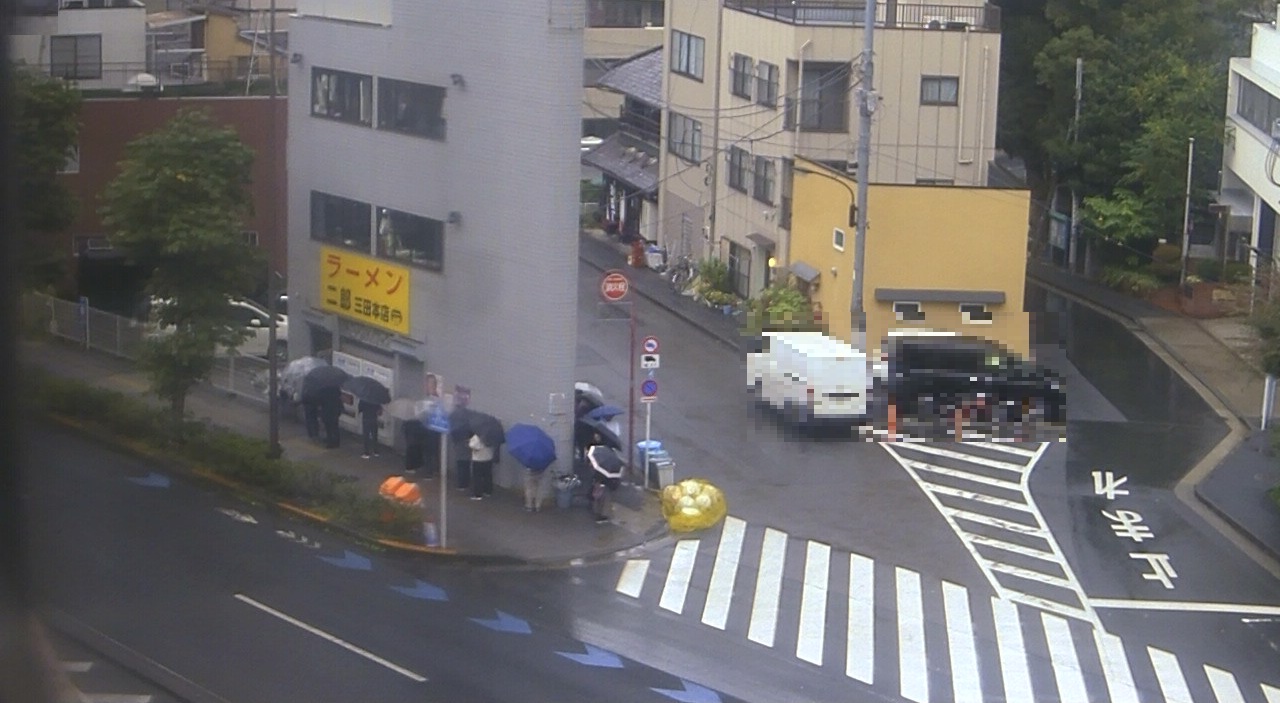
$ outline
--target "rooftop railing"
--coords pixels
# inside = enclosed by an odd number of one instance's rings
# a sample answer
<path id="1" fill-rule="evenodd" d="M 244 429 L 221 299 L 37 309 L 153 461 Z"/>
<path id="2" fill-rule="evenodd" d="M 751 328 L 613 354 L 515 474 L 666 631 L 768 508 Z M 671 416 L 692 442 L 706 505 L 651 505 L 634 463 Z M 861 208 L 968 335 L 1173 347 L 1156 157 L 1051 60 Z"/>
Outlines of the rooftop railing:
<path id="1" fill-rule="evenodd" d="M 961 31 L 966 30 L 998 32 L 1000 28 L 1000 9 L 993 5 L 955 5 L 898 3 L 893 0 L 882 0 L 876 7 L 876 23 L 877 27 Z M 791 24 L 828 26 L 835 25 L 862 26 L 865 14 L 865 3 L 861 0 L 725 0 L 726 8 L 756 15 Z"/>

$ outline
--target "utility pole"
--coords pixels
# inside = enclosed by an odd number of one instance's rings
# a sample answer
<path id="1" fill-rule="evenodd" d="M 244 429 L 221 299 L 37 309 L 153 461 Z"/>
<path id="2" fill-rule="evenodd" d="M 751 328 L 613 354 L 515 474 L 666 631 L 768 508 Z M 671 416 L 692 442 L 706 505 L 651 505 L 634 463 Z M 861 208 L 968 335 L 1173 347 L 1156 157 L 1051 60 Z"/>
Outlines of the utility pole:
<path id="1" fill-rule="evenodd" d="M 268 280 L 267 284 L 268 308 L 269 420 L 269 457 L 276 458 L 282 454 L 279 438 L 280 413 L 278 356 L 277 352 L 278 316 L 278 293 L 276 283 L 278 274 L 270 263 L 272 257 L 268 253 Z M 277 136 L 276 132 L 278 93 L 276 72 L 277 68 L 275 44 L 276 18 L 276 0 L 270 0 L 269 33 L 268 41 L 270 84 L 268 148 L 272 184 L 278 172 Z M 271 248 L 275 249 L 276 239 L 280 234 L 278 228 L 278 205 L 273 198 L 269 218 L 271 229 Z"/>
<path id="2" fill-rule="evenodd" d="M 876 97 L 873 87 L 874 74 L 873 51 L 873 41 L 876 12 L 876 0 L 866 0 L 860 81 L 857 93 L 860 119 L 857 153 L 857 208 L 854 274 L 851 310 L 851 330 L 854 346 L 868 352 L 866 336 L 866 318 L 863 299 L 866 241 L 868 225 L 867 204 L 870 167 L 870 148 L 872 117 L 874 113 Z"/>
<path id="3" fill-rule="evenodd" d="M 1078 233 L 1078 220 L 1079 198 L 1074 184 L 1071 190 L 1071 202 L 1070 225 L 1068 253 L 1068 269 L 1072 274 L 1076 272 L 1080 239 Z M 1071 129 L 1073 146 L 1078 144 L 1080 112 L 1082 95 L 1083 67 L 1083 59 L 1077 56 L 1076 63 L 1074 105 L 1074 112 Z"/>
<path id="4" fill-rule="evenodd" d="M 722 162 L 719 149 L 720 139 L 720 125 L 722 118 L 720 113 L 721 97 L 722 56 L 721 45 L 723 34 L 724 0 L 716 0 L 717 10 L 714 72 L 714 84 L 712 144 L 708 158 L 710 195 L 709 200 L 709 223 L 708 229 L 709 241 L 705 243 L 707 247 L 706 252 L 708 257 L 718 259 L 717 238 L 717 209 L 720 166 Z M 703 53 L 704 70 L 705 72 L 705 49 Z"/>
<path id="5" fill-rule="evenodd" d="M 1191 198 L 1195 141 L 1194 137 L 1189 137 L 1188 142 L 1187 170 L 1184 200 L 1184 214 L 1182 234 L 1182 245 L 1180 275 L 1180 287 L 1185 289 L 1186 283 L 1191 229 L 1190 224 L 1190 218 Z"/>

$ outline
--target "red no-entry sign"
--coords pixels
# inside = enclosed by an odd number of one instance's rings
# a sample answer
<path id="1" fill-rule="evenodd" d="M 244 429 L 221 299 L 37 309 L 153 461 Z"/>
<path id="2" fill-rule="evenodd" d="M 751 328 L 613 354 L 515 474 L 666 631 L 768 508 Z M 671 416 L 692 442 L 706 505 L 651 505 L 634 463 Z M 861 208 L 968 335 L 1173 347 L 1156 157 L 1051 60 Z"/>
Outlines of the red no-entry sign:
<path id="1" fill-rule="evenodd" d="M 612 270 L 605 273 L 601 281 L 600 288 L 601 293 L 607 302 L 619 302 L 625 298 L 629 291 L 629 280 L 623 272 L 615 270 Z"/>

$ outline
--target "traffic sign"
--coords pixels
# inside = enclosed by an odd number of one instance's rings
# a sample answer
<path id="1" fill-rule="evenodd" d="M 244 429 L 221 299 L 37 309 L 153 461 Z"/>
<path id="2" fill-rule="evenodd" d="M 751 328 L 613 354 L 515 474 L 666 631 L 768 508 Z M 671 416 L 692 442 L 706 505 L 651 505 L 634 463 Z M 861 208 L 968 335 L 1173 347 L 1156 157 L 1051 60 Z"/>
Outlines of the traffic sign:
<path id="1" fill-rule="evenodd" d="M 647 354 L 657 354 L 659 351 L 659 339 L 655 336 L 646 336 L 642 342 L 642 349 Z"/>
<path id="2" fill-rule="evenodd" d="M 629 280 L 625 274 L 618 270 L 612 270 L 605 273 L 601 281 L 600 290 L 603 297 L 609 302 L 620 302 L 626 297 L 629 291 Z"/>
<path id="3" fill-rule="evenodd" d="M 651 403 L 656 401 L 658 386 L 656 379 L 647 379 L 642 382 L 640 387 L 641 393 L 641 402 Z"/>
<path id="4" fill-rule="evenodd" d="M 660 366 L 660 355 L 655 353 L 651 354 L 648 353 L 641 355 L 640 369 L 658 369 Z"/>

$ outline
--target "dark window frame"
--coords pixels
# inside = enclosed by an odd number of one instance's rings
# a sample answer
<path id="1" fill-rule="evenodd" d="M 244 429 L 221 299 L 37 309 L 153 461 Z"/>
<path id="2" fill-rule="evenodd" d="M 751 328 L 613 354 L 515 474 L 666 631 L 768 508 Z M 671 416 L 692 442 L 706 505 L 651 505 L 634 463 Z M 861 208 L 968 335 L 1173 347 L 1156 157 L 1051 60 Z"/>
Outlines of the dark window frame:
<path id="1" fill-rule="evenodd" d="M 780 179 L 780 197 L 778 221 L 778 226 L 785 230 L 790 231 L 791 227 L 793 208 L 794 174 L 795 163 L 793 159 L 783 157 Z"/>
<path id="2" fill-rule="evenodd" d="M 923 75 L 921 79 L 920 102 L 922 106 L 959 106 L 959 76 Z"/>
<path id="3" fill-rule="evenodd" d="M 1244 76 L 1239 76 L 1236 106 L 1236 114 L 1247 123 L 1262 131 L 1266 138 L 1271 138 L 1273 128 L 1280 117 L 1280 98 L 1274 96 L 1258 85 Z"/>
<path id="4" fill-rule="evenodd" d="M 377 129 L 444 142 L 446 136 L 446 120 L 444 116 L 444 106 L 448 91 L 443 87 L 383 77 L 377 77 Z"/>
<path id="5" fill-rule="evenodd" d="M 324 192 L 312 190 L 311 195 L 311 203 L 309 229 L 312 240 L 357 251 L 367 255 L 371 253 L 373 229 L 373 207 L 368 203 Z M 352 233 L 357 236 L 351 239 L 345 235 Z"/>
<path id="6" fill-rule="evenodd" d="M 794 129 L 799 111 L 800 130 L 804 132 L 825 133 L 847 133 L 849 128 L 851 65 L 847 63 L 811 62 L 805 64 L 805 71 L 800 77 L 799 98 L 786 98 L 785 129 Z"/>
<path id="7" fill-rule="evenodd" d="M 731 57 L 730 65 L 731 83 L 731 95 L 748 100 L 753 100 L 752 90 L 755 77 L 754 60 L 749 55 L 734 53 Z"/>
<path id="8" fill-rule="evenodd" d="M 972 303 L 959 303 L 958 308 L 962 321 L 967 324 L 991 324 L 995 321 L 993 313 L 986 304 Z M 976 308 L 976 315 L 974 308 Z"/>
<path id="9" fill-rule="evenodd" d="M 780 81 L 780 69 L 778 65 L 759 60 L 756 64 L 756 87 L 755 102 L 760 105 L 772 108 L 776 108 L 778 104 Z"/>
<path id="10" fill-rule="evenodd" d="M 376 257 L 409 264 L 414 267 L 438 272 L 443 270 L 444 258 L 445 222 L 431 218 L 386 207 L 377 207 L 378 218 L 376 242 Z M 420 240 L 418 244 L 408 240 Z"/>
<path id="11" fill-rule="evenodd" d="M 892 307 L 896 319 L 900 321 L 917 322 L 925 321 L 926 317 L 923 306 L 920 302 L 912 301 L 894 301 Z M 913 306 L 910 311 L 904 310 L 900 310 L 898 306 Z"/>
<path id="12" fill-rule="evenodd" d="M 373 76 L 313 66 L 310 81 L 310 114 L 315 117 L 366 127 L 373 127 L 374 99 Z M 325 78 L 322 91 L 321 78 Z M 335 102 L 343 104 L 335 107 Z"/>
<path id="13" fill-rule="evenodd" d="M 773 159 L 765 156 L 755 156 L 752 171 L 753 176 L 752 183 L 752 197 L 758 201 L 773 206 L 777 180 L 776 165 Z"/>
<path id="14" fill-rule="evenodd" d="M 664 23 L 664 0 L 586 0 L 587 18 L 586 26 L 590 28 L 628 28 L 661 27 Z"/>
<path id="15" fill-rule="evenodd" d="M 71 80 L 101 80 L 103 76 L 102 43 L 102 34 L 73 34 L 55 35 L 50 37 L 50 74 L 56 77 Z M 54 56 L 59 53 L 65 52 L 65 48 L 58 46 L 69 42 L 71 46 L 69 59 Z M 96 53 L 96 58 L 89 58 L 85 55 Z M 90 45 L 82 49 L 81 43 Z M 96 51 L 92 46 L 96 41 Z"/>
<path id="16" fill-rule="evenodd" d="M 670 68 L 672 72 L 701 82 L 703 80 L 705 64 L 705 38 L 672 28 L 671 33 L 671 47 Z"/>
<path id="17" fill-rule="evenodd" d="M 669 111 L 668 117 L 669 123 L 667 145 L 669 152 L 691 163 L 700 163 L 702 158 L 701 152 L 702 144 L 702 123 L 675 111 Z"/>
<path id="18" fill-rule="evenodd" d="M 748 151 L 737 146 L 730 146 L 728 155 L 729 165 L 729 176 L 728 183 L 731 188 L 743 193 L 748 193 L 748 184 L 751 178 L 751 166 L 752 158 Z"/>

